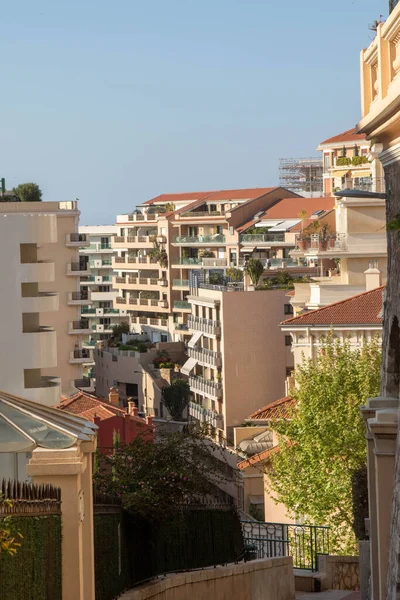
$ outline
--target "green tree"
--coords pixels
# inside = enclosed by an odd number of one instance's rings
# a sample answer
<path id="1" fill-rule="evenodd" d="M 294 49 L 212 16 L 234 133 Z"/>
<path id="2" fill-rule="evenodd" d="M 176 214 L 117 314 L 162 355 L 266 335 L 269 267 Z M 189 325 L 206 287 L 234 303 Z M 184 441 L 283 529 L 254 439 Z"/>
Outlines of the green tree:
<path id="1" fill-rule="evenodd" d="M 295 376 L 298 386 L 292 393 L 297 402 L 291 419 L 274 423 L 272 427 L 277 431 L 280 449 L 272 458 L 272 470 L 269 474 L 268 485 L 276 500 L 283 503 L 292 515 L 302 515 L 308 522 L 331 526 L 331 553 L 352 553 L 357 552 L 353 513 L 352 484 L 354 473 L 366 464 L 365 428 L 360 412 L 360 406 L 366 403 L 367 399 L 379 394 L 381 353 L 378 340 L 374 340 L 360 349 L 352 350 L 348 341 L 342 344 L 334 340 L 331 332 L 313 362 L 307 358 L 297 370 Z"/>
<path id="2" fill-rule="evenodd" d="M 250 258 L 247 263 L 245 267 L 246 272 L 249 276 L 254 286 L 257 286 L 260 278 L 264 271 L 264 267 L 262 263 L 259 259 Z"/>
<path id="3" fill-rule="evenodd" d="M 174 379 L 171 384 L 162 389 L 162 400 L 172 418 L 177 421 L 183 420 L 183 413 L 189 403 L 190 387 L 187 381 L 183 379 Z"/>
<path id="4" fill-rule="evenodd" d="M 234 282 L 242 282 L 243 280 L 243 271 L 240 269 L 233 267 L 229 267 L 231 268 L 226 269 L 226 274 L 229 279 Z"/>
<path id="5" fill-rule="evenodd" d="M 166 435 L 159 431 L 156 443 L 144 436 L 139 436 L 129 445 L 117 445 L 112 456 L 102 457 L 97 472 L 94 477 L 95 487 L 98 492 L 114 495 L 121 498 L 123 506 L 136 514 L 157 520 L 175 512 L 176 506 L 185 502 L 196 502 L 200 496 L 210 496 L 218 499 L 220 492 L 215 485 L 220 482 L 234 481 L 237 473 L 228 466 L 222 449 L 211 442 L 204 434 L 202 430 L 191 426 L 186 426 L 183 431 Z"/>
<path id="6" fill-rule="evenodd" d="M 20 184 L 12 190 L 14 194 L 18 197 L 21 202 L 40 202 L 42 199 L 42 192 L 39 186 L 35 183 L 30 182 L 26 183 Z"/>

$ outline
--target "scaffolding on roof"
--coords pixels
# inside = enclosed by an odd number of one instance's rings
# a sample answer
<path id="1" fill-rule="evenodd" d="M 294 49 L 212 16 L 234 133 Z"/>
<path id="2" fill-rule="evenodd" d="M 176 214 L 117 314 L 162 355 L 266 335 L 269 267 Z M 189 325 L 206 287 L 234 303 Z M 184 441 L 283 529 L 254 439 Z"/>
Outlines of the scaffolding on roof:
<path id="1" fill-rule="evenodd" d="M 315 157 L 308 158 L 279 158 L 279 180 L 280 186 L 295 192 L 299 193 L 317 195 L 323 195 L 323 166 L 321 158 Z"/>

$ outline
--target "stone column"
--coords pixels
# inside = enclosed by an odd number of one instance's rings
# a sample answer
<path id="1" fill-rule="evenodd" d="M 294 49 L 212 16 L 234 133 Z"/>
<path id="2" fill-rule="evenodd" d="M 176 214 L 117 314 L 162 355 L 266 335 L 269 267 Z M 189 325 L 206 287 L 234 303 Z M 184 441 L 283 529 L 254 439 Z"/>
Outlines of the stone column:
<path id="1" fill-rule="evenodd" d="M 50 484 L 61 488 L 62 535 L 62 600 L 94 600 L 93 518 L 93 505 L 91 487 L 92 483 L 91 478 L 92 453 L 95 448 L 95 442 L 87 443 L 67 449 L 57 450 L 51 450 L 39 448 L 33 451 L 32 456 L 27 467 L 27 473 L 36 484 Z"/>
<path id="2" fill-rule="evenodd" d="M 395 451 L 398 421 L 397 415 L 399 402 L 397 398 L 379 397 L 368 400 L 368 405 L 361 409 L 367 426 L 368 472 L 369 505 L 371 555 L 371 600 L 384 600 L 386 584 L 391 511 L 395 461 Z"/>

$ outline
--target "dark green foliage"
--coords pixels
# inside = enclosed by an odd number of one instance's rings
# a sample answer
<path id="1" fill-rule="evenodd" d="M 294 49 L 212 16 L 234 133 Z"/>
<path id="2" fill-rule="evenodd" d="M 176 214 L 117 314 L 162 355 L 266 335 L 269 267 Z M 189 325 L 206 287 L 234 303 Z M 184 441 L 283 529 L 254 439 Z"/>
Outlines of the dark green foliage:
<path id="1" fill-rule="evenodd" d="M 116 514 L 95 514 L 95 566 L 96 600 L 111 600 L 133 585 L 165 573 L 223 564 L 238 561 L 243 555 L 243 538 L 239 519 L 235 510 L 229 506 L 176 507 L 173 514 L 159 521 L 148 519 L 122 511 Z M 118 527 L 120 523 L 121 547 L 118 540 Z M 121 573 L 118 569 L 121 561 Z"/>
<path id="2" fill-rule="evenodd" d="M 117 597 L 124 591 L 132 587 L 133 582 L 131 570 L 131 562 L 127 538 L 127 517 L 120 509 L 119 512 L 94 514 L 94 545 L 95 579 L 96 600 L 112 600 Z"/>
<path id="3" fill-rule="evenodd" d="M 240 269 L 233 267 L 231 267 L 226 270 L 226 274 L 230 281 L 237 282 L 242 282 L 243 280 L 243 271 Z"/>
<path id="4" fill-rule="evenodd" d="M 52 515 L 34 516 L 28 514 L 22 517 L 12 516 L 12 523 L 16 531 L 22 533 L 21 546 L 15 556 L 10 556 L 4 553 L 0 553 L 0 600 L 61 600 L 62 595 L 61 586 L 62 582 L 61 573 L 61 515 Z"/>
<path id="5" fill-rule="evenodd" d="M 209 284 L 216 285 L 223 285 L 224 283 L 224 278 L 222 273 L 218 273 L 214 272 L 216 273 L 211 273 L 209 276 Z"/>
<path id="6" fill-rule="evenodd" d="M 183 413 L 189 403 L 190 387 L 187 381 L 182 379 L 175 379 L 170 385 L 163 388 L 162 391 L 162 400 L 168 411 L 173 419 L 179 421 L 183 420 Z"/>
<path id="7" fill-rule="evenodd" d="M 18 197 L 21 202 L 40 202 L 42 199 L 42 193 L 38 185 L 34 183 L 30 182 L 26 183 L 20 184 L 12 190 L 14 194 Z"/>
<path id="8" fill-rule="evenodd" d="M 353 510 L 353 527 L 355 535 L 358 540 L 362 540 L 367 539 L 365 528 L 365 519 L 369 517 L 368 502 L 368 487 L 367 466 L 364 465 L 352 473 L 352 488 Z"/>
<path id="9" fill-rule="evenodd" d="M 264 271 L 264 267 L 262 263 L 259 259 L 250 258 L 245 266 L 245 270 L 251 280 L 253 285 L 256 286 L 258 283 L 260 278 Z"/>

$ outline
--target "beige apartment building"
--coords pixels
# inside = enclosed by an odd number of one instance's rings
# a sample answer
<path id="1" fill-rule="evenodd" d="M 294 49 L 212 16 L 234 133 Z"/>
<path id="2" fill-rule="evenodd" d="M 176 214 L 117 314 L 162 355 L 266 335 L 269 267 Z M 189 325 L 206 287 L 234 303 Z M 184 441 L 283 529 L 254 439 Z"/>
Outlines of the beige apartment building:
<path id="1" fill-rule="evenodd" d="M 293 370 L 290 346 L 278 326 L 284 315 L 292 310 L 285 295 L 287 290 L 251 291 L 229 291 L 225 288 L 200 283 L 197 287 L 193 287 L 188 298 L 191 306 L 191 313 L 188 318 L 188 326 L 191 336 L 188 345 L 188 359 L 180 371 L 188 376 L 193 398 L 189 408 L 189 414 L 194 420 L 209 424 L 213 437 L 220 442 L 233 443 L 233 427 L 241 424 L 247 415 L 262 405 L 271 402 L 284 394 L 286 376 Z"/>
<path id="2" fill-rule="evenodd" d="M 94 366 L 93 349 L 99 341 L 107 340 L 112 334 L 112 327 L 117 324 L 129 321 L 126 308 L 115 308 L 113 303 L 119 292 L 112 287 L 113 277 L 113 264 L 112 257 L 118 252 L 112 248 L 112 240 L 118 231 L 116 226 L 97 225 L 93 226 L 79 226 L 79 232 L 86 240 L 86 244 L 79 249 L 79 255 L 88 259 L 91 274 L 80 278 L 81 292 L 91 300 L 87 306 L 81 306 L 81 317 L 88 320 L 89 324 L 90 334 L 82 337 L 82 348 L 87 360 L 84 364 L 84 377 L 91 380 L 95 377 Z"/>
<path id="3" fill-rule="evenodd" d="M 323 168 L 323 185 L 325 194 L 330 195 L 343 189 L 356 189 L 369 192 L 383 192 L 385 186 L 382 168 L 376 156 L 371 155 L 370 144 L 365 135 L 357 132 L 355 127 L 338 135 L 332 137 L 320 143 L 317 149 L 322 152 Z"/>
<path id="4" fill-rule="evenodd" d="M 87 242 L 77 234 L 79 212 L 76 202 L 6 202 L 0 203 L 1 221 L 1 241 L 7 261 L 2 273 L 3 285 L 1 297 L 4 304 L 4 315 L 1 342 L 3 346 L 2 355 L 2 390 L 48 405 L 58 404 L 61 393 L 69 394 L 74 388 L 74 382 L 81 377 L 80 338 L 83 327 L 79 314 L 79 276 L 87 270 L 85 265 L 79 263 L 78 247 Z"/>
<path id="5" fill-rule="evenodd" d="M 139 206 L 141 210 L 128 215 L 117 215 L 118 234 L 113 241 L 113 246 L 119 254 L 112 260 L 116 273 L 113 285 L 120 292 L 115 301 L 115 308 L 125 308 L 130 312 L 132 330 L 139 333 L 146 333 L 153 342 L 177 341 L 188 335 L 187 317 L 191 310 L 187 297 L 189 293 L 191 280 L 198 279 L 218 283 L 229 266 L 239 266 L 241 249 L 238 227 L 285 197 L 300 197 L 284 188 L 275 187 L 211 192 L 196 192 L 184 194 L 163 194 Z"/>

